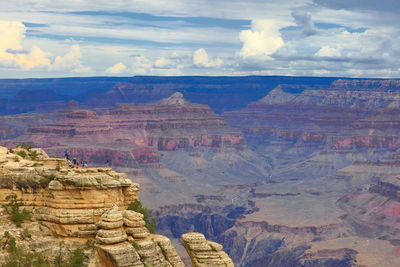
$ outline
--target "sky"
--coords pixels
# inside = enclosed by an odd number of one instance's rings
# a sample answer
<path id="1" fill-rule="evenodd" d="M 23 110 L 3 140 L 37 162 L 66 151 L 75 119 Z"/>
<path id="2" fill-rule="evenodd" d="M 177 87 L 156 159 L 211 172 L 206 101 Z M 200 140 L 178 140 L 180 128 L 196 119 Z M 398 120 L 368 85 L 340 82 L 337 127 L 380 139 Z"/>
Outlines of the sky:
<path id="1" fill-rule="evenodd" d="M 51 77 L 156 75 L 170 76 L 185 75 L 273 75 L 362 77 L 381 78 L 400 78 L 400 1 L 396 0 L 246 0 L 52 0 L 0 0 L 0 78 L 28 78 Z"/>

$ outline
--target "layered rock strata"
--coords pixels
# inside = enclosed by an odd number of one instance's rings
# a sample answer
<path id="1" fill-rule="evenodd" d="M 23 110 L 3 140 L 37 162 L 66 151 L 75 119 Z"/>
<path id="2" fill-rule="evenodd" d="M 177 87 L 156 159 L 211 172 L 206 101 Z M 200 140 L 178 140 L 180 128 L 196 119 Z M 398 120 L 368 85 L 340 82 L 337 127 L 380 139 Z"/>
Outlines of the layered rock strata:
<path id="1" fill-rule="evenodd" d="M 181 239 L 192 260 L 193 260 L 192 265 L 193 267 L 212 266 L 234 266 L 232 261 L 227 254 L 223 251 L 223 247 L 220 244 L 206 240 L 203 234 L 197 233 L 188 233 L 183 235 L 182 235 Z"/>
<path id="2" fill-rule="evenodd" d="M 191 103 L 184 99 L 182 93 L 176 93 L 161 101 L 150 105 L 135 106 L 121 105 L 107 113 L 100 115 L 90 110 L 77 110 L 70 113 L 63 120 L 42 126 L 32 127 L 22 136 L 16 139 L 15 143 L 32 143 L 37 146 L 46 147 L 51 153 L 62 154 L 63 150 L 68 149 L 95 162 L 103 162 L 107 159 L 117 166 L 128 166 L 132 167 L 136 164 L 158 163 L 161 156 L 159 151 L 173 151 L 181 149 L 192 149 L 202 147 L 220 148 L 231 147 L 243 147 L 243 138 L 242 134 L 229 128 L 228 124 L 217 115 L 213 113 L 208 106 Z"/>
<path id="3" fill-rule="evenodd" d="M 70 168 L 64 159 L 49 158 L 41 149 L 19 148 L 11 150 L 0 146 L 0 204 L 10 204 L 6 196 L 15 195 L 18 202 L 32 213 L 31 220 L 23 223 L 23 227 L 32 229 L 31 237 L 18 239 L 19 244 L 28 247 L 39 248 L 39 252 L 45 253 L 50 260 L 54 260 L 62 249 L 56 250 L 57 244 L 74 247 L 81 246 L 94 239 L 95 245 L 84 249 L 86 257 L 83 266 L 98 267 L 117 267 L 160 266 L 183 267 L 183 262 L 168 238 L 158 235 L 149 233 L 142 214 L 126 209 L 130 203 L 138 197 L 139 185 L 131 182 L 124 174 L 115 172 L 110 168 Z M 14 235 L 23 237 L 22 231 L 10 224 L 9 215 L 1 207 L 0 214 L 0 221 L 2 228 L 0 235 L 4 235 L 6 231 Z M 0 264 L 7 259 L 7 251 L 3 249 L 0 253 Z M 214 266 L 210 260 L 205 266 Z M 197 257 L 192 259 L 197 262 Z"/>

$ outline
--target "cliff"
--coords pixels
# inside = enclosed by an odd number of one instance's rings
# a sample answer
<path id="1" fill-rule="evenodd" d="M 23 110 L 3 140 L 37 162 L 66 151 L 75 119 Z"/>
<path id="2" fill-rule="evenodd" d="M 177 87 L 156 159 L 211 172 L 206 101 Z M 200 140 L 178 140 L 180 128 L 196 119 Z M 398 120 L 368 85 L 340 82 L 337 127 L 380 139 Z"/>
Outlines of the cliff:
<path id="1" fill-rule="evenodd" d="M 317 87 L 282 85 L 269 92 L 265 97 L 239 110 L 224 113 L 222 117 L 236 129 L 243 129 L 247 145 L 271 160 L 273 166 L 268 184 L 258 185 L 249 197 L 256 207 L 254 212 L 239 220 L 247 226 L 241 228 L 238 223 L 214 240 L 224 244 L 227 251 L 236 263 L 246 266 L 266 266 L 266 262 L 274 266 L 397 266 L 399 259 L 399 193 L 398 174 L 400 170 L 399 151 L 400 146 L 399 133 L 400 125 L 398 117 L 400 96 L 398 80 L 350 80 L 342 79 L 326 87 Z"/>
<path id="2" fill-rule="evenodd" d="M 150 233 L 146 226 L 143 214 L 127 209 L 129 204 L 138 198 L 139 185 L 130 181 L 125 174 L 116 172 L 109 168 L 69 168 L 65 160 L 56 158 L 49 158 L 43 150 L 39 149 L 18 147 L 12 150 L 0 146 L 0 201 L 2 207 L 0 211 L 1 236 L 6 239 L 0 251 L 0 264 L 10 260 L 8 254 L 15 252 L 15 246 L 8 242 L 11 235 L 19 246 L 28 251 L 33 249 L 35 254 L 46 255 L 45 260 L 52 266 L 56 266 L 55 262 L 60 260 L 60 255 L 74 248 L 82 248 L 84 252 L 84 266 L 100 267 L 135 266 L 184 266 L 183 262 L 168 238 L 160 235 Z M 221 245 L 215 245 L 202 250 L 202 255 L 213 260 L 205 262 L 201 265 L 197 265 L 197 257 L 192 256 L 194 266 L 214 266 L 216 254 L 223 254 Z M 22 208 L 30 214 L 29 218 L 14 225 L 12 221 L 16 222 L 15 212 Z M 220 262 L 233 263 L 225 253 Z M 193 254 L 193 247 L 187 247 L 189 257 Z"/>
<path id="3" fill-rule="evenodd" d="M 47 149 L 50 153 L 60 155 L 66 149 L 72 150 L 75 154 L 98 163 L 104 163 L 107 159 L 117 166 L 132 166 L 143 163 L 159 163 L 160 151 L 173 151 L 181 149 L 195 149 L 201 147 L 219 148 L 230 147 L 239 148 L 243 146 L 243 137 L 241 133 L 233 130 L 217 115 L 207 106 L 188 102 L 181 93 L 176 93 L 154 104 L 136 106 L 128 105 L 122 105 L 104 114 L 98 114 L 94 111 L 84 110 L 75 110 L 69 113 L 66 118 L 46 125 L 32 127 L 23 135 L 16 139 L 15 143 L 30 143 Z"/>

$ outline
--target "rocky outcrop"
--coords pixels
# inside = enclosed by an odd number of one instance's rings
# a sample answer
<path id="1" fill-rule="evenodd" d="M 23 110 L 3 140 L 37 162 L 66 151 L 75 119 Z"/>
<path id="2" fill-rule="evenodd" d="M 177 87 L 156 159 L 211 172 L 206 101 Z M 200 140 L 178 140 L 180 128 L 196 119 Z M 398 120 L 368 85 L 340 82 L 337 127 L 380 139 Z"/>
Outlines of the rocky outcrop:
<path id="1" fill-rule="evenodd" d="M 145 226 L 146 223 L 144 221 L 144 215 L 133 211 L 128 210 L 123 212 L 123 223 L 125 227 L 126 232 L 132 240 L 139 239 L 144 239 L 149 236 L 149 232 Z"/>
<path id="2" fill-rule="evenodd" d="M 43 150 L 39 149 L 18 147 L 12 150 L 0 146 L 0 204 L 9 204 L 8 196 L 13 195 L 32 215 L 29 221 L 23 222 L 23 226 L 34 230 L 29 238 L 25 237 L 17 241 L 24 246 L 31 247 L 40 247 L 39 251 L 45 253 L 49 261 L 55 261 L 62 248 L 57 250 L 57 244 L 63 244 L 71 248 L 82 246 L 94 240 L 94 247 L 86 246 L 84 250 L 86 257 L 84 265 L 92 267 L 113 267 L 160 266 L 183 267 L 183 262 L 168 238 L 151 233 L 147 230 L 143 215 L 134 211 L 126 210 L 130 203 L 138 198 L 139 185 L 131 182 L 125 174 L 115 172 L 110 168 L 69 168 L 65 159 L 49 158 Z M 24 236 L 18 228 L 11 226 L 6 210 L 0 209 L 1 237 L 7 232 Z M 6 259 L 7 251 L 3 250 L 0 254 L 0 263 Z M 211 261 L 202 266 L 214 266 Z M 229 261 L 225 253 L 222 261 Z M 218 254 L 223 254 L 219 249 Z"/>
<path id="3" fill-rule="evenodd" d="M 1 148 L 0 165 L 1 170 L 0 177 L 0 203 L 5 203 L 7 195 L 14 194 L 27 206 L 32 210 L 35 218 L 43 222 L 56 233 L 61 236 L 74 237 L 93 236 L 96 228 L 95 224 L 105 210 L 110 209 L 114 204 L 122 208 L 127 208 L 130 202 L 138 198 L 139 185 L 131 182 L 125 174 L 115 172 L 110 168 L 69 168 L 66 161 L 62 159 L 50 158 L 41 150 L 32 149 L 28 150 L 16 149 L 12 153 L 5 148 Z M 37 150 L 35 160 L 27 159 L 33 152 Z"/>
<path id="4" fill-rule="evenodd" d="M 226 253 L 222 251 L 223 247 L 220 244 L 206 240 L 203 234 L 197 233 L 189 233 L 182 235 L 181 239 L 189 255 L 192 260 L 192 267 L 213 266 L 234 266 L 232 261 Z"/>

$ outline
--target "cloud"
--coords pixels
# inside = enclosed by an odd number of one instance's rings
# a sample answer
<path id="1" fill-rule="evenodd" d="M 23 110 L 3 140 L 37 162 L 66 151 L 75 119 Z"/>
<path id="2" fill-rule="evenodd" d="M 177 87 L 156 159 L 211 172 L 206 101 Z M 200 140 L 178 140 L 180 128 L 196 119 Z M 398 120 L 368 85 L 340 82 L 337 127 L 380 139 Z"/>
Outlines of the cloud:
<path id="1" fill-rule="evenodd" d="M 62 71 L 68 70 L 72 70 L 73 72 L 84 73 L 90 72 L 91 68 L 86 66 L 83 66 L 81 62 L 82 52 L 81 54 L 81 49 L 79 45 L 72 45 L 70 48 L 69 52 L 68 52 L 63 56 L 57 56 L 54 61 L 54 62 L 50 67 L 51 70 Z"/>
<path id="2" fill-rule="evenodd" d="M 21 43 L 23 38 L 26 31 L 25 25 L 20 22 L 16 21 L 0 21 L 0 64 L 3 65 L 18 67 L 25 70 L 29 70 L 36 67 L 50 66 L 50 61 L 47 56 L 46 53 L 36 46 L 33 46 L 29 52 L 24 50 Z"/>
<path id="3" fill-rule="evenodd" d="M 251 30 L 245 30 L 241 31 L 239 36 L 240 40 L 243 44 L 242 48 L 239 53 L 239 56 L 245 59 L 252 57 L 263 57 L 267 59 L 275 52 L 284 45 L 284 42 L 279 31 L 279 26 L 274 21 L 270 20 L 253 20 L 252 23 Z"/>
<path id="4" fill-rule="evenodd" d="M 157 68 L 163 69 L 168 68 L 170 68 L 174 66 L 175 65 L 171 60 L 164 57 L 160 57 L 162 58 L 158 58 L 154 63 L 154 67 Z"/>
<path id="5" fill-rule="evenodd" d="M 6 52 L 10 54 L 28 54 L 29 52 L 27 50 L 21 49 L 7 49 Z"/>
<path id="6" fill-rule="evenodd" d="M 210 60 L 210 59 L 205 49 L 203 48 L 199 48 L 201 49 L 196 50 L 193 55 L 193 64 L 198 67 L 206 67 L 204 68 L 218 67 L 222 66 L 223 62 L 223 60 L 219 58 L 217 58 L 214 60 Z"/>
<path id="7" fill-rule="evenodd" d="M 163 0 L 157 1 L 135 0 L 98 1 L 82 0 L 67 1 L 55 0 L 21 0 L 17 1 L 3 1 L 0 16 L 2 20 L 16 22 L 5 27 L 0 25 L 0 77 L 33 77 L 69 76 L 87 72 L 103 74 L 112 69 L 124 73 L 156 75 L 180 74 L 191 75 L 207 75 L 260 74 L 305 75 L 399 76 L 399 64 L 400 49 L 397 45 L 400 41 L 400 35 L 398 15 L 400 1 L 390 0 L 374 1 L 368 0 L 282 0 L 278 3 L 271 0 L 223 0 L 219 1 L 205 0 Z M 120 66 L 113 68 L 119 62 L 125 65 L 126 70 L 119 70 Z M 179 58 L 172 54 L 179 50 Z M 141 56 L 135 58 L 128 56 L 133 54 Z M 200 46 L 204 49 L 195 52 Z M 72 49 L 71 44 L 79 46 Z M 302 35 L 308 38 L 298 38 Z"/>
<path id="8" fill-rule="evenodd" d="M 18 67 L 19 65 L 22 69 L 29 70 L 38 67 L 43 67 L 48 66 L 50 65 L 50 61 L 47 56 L 45 52 L 40 48 L 36 46 L 33 46 L 29 54 L 16 54 L 15 57 L 15 61 L 17 65 Z"/>
<path id="9" fill-rule="evenodd" d="M 314 54 L 319 57 L 340 57 L 341 55 L 341 53 L 335 48 L 328 46 L 324 46 Z"/>
<path id="10" fill-rule="evenodd" d="M 104 0 L 75 0 L 71 1 L 53 0 L 20 0 L 16 1 L 4 1 L 1 8 L 6 11 L 27 11 L 31 12 L 40 11 L 55 11 L 60 12 L 83 11 L 114 11 L 143 13 L 161 16 L 174 16 L 220 18 L 237 19 L 260 18 L 265 17 L 266 10 L 276 9 L 272 15 L 279 16 L 287 16 L 287 9 L 291 8 L 295 8 L 311 2 L 311 0 L 280 0 L 278 6 L 276 1 L 268 0 L 251 0 L 247 1 L 231 0 L 220 0 L 216 1 L 210 0 L 160 0 L 156 1 L 142 0 L 118 0 L 114 1 Z"/>
<path id="11" fill-rule="evenodd" d="M 169 59 L 162 60 L 158 59 L 153 63 L 150 59 L 142 55 L 138 55 L 133 58 L 132 68 L 131 72 L 137 75 L 164 75 L 170 76 L 183 75 L 180 69 L 182 67 L 178 65 L 171 62 L 173 61 Z M 167 63 L 167 61 L 169 65 L 163 65 Z"/>
<path id="12" fill-rule="evenodd" d="M 400 1 L 396 0 L 382 0 L 378 1 L 374 0 L 314 0 L 314 3 L 323 6 L 334 9 L 338 9 L 361 10 L 384 11 L 393 12 L 400 12 Z"/>
<path id="13" fill-rule="evenodd" d="M 107 73 L 115 74 L 119 74 L 125 72 L 127 69 L 126 65 L 120 62 L 121 63 L 118 63 L 111 67 L 106 70 Z"/>
<path id="14" fill-rule="evenodd" d="M 306 12 L 299 11 L 295 11 L 291 13 L 293 17 L 294 18 L 297 25 L 303 27 L 303 31 L 302 33 L 306 36 L 310 36 L 314 35 L 318 33 L 315 27 L 310 14 Z"/>
<path id="15" fill-rule="evenodd" d="M 62 56 L 57 56 L 52 63 L 47 53 L 43 51 L 40 47 L 35 45 L 28 51 L 23 48 L 22 43 L 25 37 L 26 28 L 23 23 L 16 21 L 0 21 L 0 64 L 5 66 L 16 67 L 25 70 L 29 70 L 37 68 L 48 70 L 61 71 L 69 70 L 75 72 L 83 73 L 90 72 L 90 67 L 84 66 L 82 65 L 80 60 L 82 56 L 81 50 L 79 45 L 75 45 L 71 46 L 69 52 Z"/>

